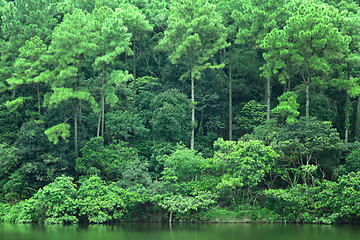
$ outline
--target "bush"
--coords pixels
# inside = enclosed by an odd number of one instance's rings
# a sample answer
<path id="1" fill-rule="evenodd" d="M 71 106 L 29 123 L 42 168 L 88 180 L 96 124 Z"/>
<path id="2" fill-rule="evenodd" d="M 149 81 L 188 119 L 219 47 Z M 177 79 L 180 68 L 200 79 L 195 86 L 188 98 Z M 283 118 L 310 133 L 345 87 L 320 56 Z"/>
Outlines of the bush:
<path id="1" fill-rule="evenodd" d="M 288 189 L 273 189 L 265 191 L 265 195 L 267 196 L 266 203 L 267 207 L 288 220 L 299 222 L 332 224 L 331 223 L 353 222 L 360 219 L 360 172 L 353 172 L 340 178 L 337 182 L 327 181 L 319 182 L 314 186 L 298 185 L 295 187 Z"/>
<path id="2" fill-rule="evenodd" d="M 78 198 L 79 214 L 80 216 L 84 216 L 86 220 L 91 223 L 100 223 L 109 222 L 115 220 L 119 220 L 125 212 L 125 205 L 120 195 L 124 190 L 116 186 L 115 184 L 107 185 L 96 174 L 85 181 L 83 183 L 79 189 L 78 193 L 79 199 Z"/>

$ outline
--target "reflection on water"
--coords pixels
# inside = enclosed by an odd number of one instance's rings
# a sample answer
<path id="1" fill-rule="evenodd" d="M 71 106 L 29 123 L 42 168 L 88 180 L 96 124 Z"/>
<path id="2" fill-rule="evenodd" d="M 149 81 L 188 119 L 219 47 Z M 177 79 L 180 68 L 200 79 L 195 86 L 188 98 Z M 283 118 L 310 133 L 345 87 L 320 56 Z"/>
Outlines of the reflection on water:
<path id="1" fill-rule="evenodd" d="M 181 240 L 185 239 L 198 240 L 224 240 L 222 239 L 231 240 L 235 239 L 248 240 L 304 240 L 350 240 L 359 239 L 360 233 L 360 225 L 336 225 L 332 226 L 324 225 L 307 225 L 285 224 L 174 224 L 170 227 L 166 224 L 144 223 L 123 223 L 115 225 L 72 225 L 68 226 L 33 224 L 28 225 L 16 224 L 0 224 L 0 239 L 3 240 L 101 240 L 116 240 L 120 239 L 133 240 L 155 239 L 158 240 Z"/>

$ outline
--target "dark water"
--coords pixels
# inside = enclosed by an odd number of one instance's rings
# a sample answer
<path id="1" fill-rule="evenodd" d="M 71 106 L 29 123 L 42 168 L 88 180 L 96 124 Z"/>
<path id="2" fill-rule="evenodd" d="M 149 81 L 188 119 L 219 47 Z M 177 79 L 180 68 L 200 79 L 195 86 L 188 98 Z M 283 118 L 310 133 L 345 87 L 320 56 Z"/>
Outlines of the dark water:
<path id="1" fill-rule="evenodd" d="M 270 224 L 174 224 L 170 227 L 165 224 L 153 224 L 123 223 L 125 224 L 113 225 L 61 226 L 5 224 L 0 224 L 0 240 L 116 240 L 122 239 L 127 240 L 141 240 L 145 239 L 156 240 L 234 240 L 236 239 L 241 240 L 360 240 L 360 225 L 337 225 L 333 226 L 321 225 Z"/>

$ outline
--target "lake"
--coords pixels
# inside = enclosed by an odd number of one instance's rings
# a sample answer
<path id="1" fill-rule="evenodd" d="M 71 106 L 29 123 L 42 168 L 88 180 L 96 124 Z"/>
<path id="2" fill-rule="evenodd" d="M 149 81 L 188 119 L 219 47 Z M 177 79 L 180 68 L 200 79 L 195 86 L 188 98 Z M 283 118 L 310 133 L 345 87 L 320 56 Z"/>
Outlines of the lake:
<path id="1" fill-rule="evenodd" d="M 360 239 L 360 225 L 309 225 L 287 224 L 173 224 L 171 227 L 166 224 L 144 223 L 126 223 L 115 225 L 74 225 L 70 226 L 52 225 L 33 224 L 25 225 L 0 223 L 0 240 L 117 240 L 121 239 L 128 240 L 142 240 L 146 239 L 155 240 L 234 240 L 300 240 L 353 240 Z"/>

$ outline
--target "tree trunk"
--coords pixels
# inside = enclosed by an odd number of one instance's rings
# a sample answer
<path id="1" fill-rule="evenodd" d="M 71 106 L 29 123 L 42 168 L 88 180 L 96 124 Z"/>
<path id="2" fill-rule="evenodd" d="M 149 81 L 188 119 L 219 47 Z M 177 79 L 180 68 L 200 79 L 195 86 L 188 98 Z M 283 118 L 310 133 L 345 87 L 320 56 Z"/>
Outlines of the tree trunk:
<path id="1" fill-rule="evenodd" d="M 74 111 L 74 151 L 76 159 L 78 156 L 78 110 L 77 112 L 78 105 L 77 101 L 79 100 L 75 100 Z"/>
<path id="2" fill-rule="evenodd" d="M 289 76 L 287 87 L 287 92 L 291 91 L 291 79 Z"/>
<path id="3" fill-rule="evenodd" d="M 194 150 L 194 146 L 195 130 L 195 102 L 194 93 L 195 83 L 194 85 L 195 80 L 193 74 L 193 65 L 191 65 L 191 73 L 190 71 L 191 77 L 191 111 L 192 109 L 191 118 L 191 142 L 190 146 L 191 150 Z"/>
<path id="4" fill-rule="evenodd" d="M 232 45 L 230 46 L 229 57 L 229 140 L 232 141 L 232 123 L 233 119 L 232 108 L 232 65 L 231 67 L 232 61 Z"/>
<path id="5" fill-rule="evenodd" d="M 104 138 L 104 92 L 105 74 L 105 66 L 103 66 L 102 70 L 102 74 L 101 91 L 100 106 L 100 110 L 98 120 L 97 133 L 97 137 L 101 136 L 102 137 Z"/>
<path id="6" fill-rule="evenodd" d="M 173 209 L 170 210 L 169 223 L 170 225 L 172 222 L 173 210 Z"/>
<path id="7" fill-rule="evenodd" d="M 97 129 L 97 133 L 96 137 L 99 137 L 100 135 L 101 121 L 101 113 L 102 113 L 100 108 L 99 112 L 98 121 Z M 101 105 L 101 103 L 99 104 Z M 101 108 L 101 106 L 99 107 Z"/>
<path id="8" fill-rule="evenodd" d="M 134 77 L 133 82 L 134 98 L 134 102 L 135 104 L 136 96 L 136 61 L 135 46 L 135 37 L 133 37 L 133 79 Z"/>
<path id="9" fill-rule="evenodd" d="M 105 106 L 104 97 L 104 91 L 105 75 L 105 67 L 103 66 L 102 72 L 103 70 L 102 76 L 103 74 L 102 78 L 102 82 L 101 99 L 101 113 L 102 117 L 101 126 L 101 137 L 104 138 L 104 131 L 105 121 L 104 123 L 105 115 L 105 108 L 104 104 Z"/>
<path id="10" fill-rule="evenodd" d="M 221 73 L 220 71 L 221 75 L 221 84 L 224 89 L 224 73 L 223 75 L 224 69 L 222 68 L 220 69 Z M 223 59 L 224 51 L 225 50 L 220 51 L 220 62 L 223 63 Z"/>
<path id="11" fill-rule="evenodd" d="M 310 94 L 309 85 L 310 85 L 309 81 L 307 81 L 305 82 L 306 88 L 306 120 L 309 120 L 309 114 L 310 102 L 309 97 L 310 99 Z"/>
<path id="12" fill-rule="evenodd" d="M 345 143 L 348 143 L 348 139 L 350 124 L 350 116 L 352 105 L 351 103 L 349 94 L 347 94 L 347 96 L 344 110 L 345 118 Z"/>
<path id="13" fill-rule="evenodd" d="M 266 96 L 267 112 L 267 118 L 265 119 L 270 120 L 270 114 L 271 108 L 270 103 L 271 99 L 270 101 L 271 93 L 271 81 L 270 77 L 267 77 L 266 80 Z"/>

